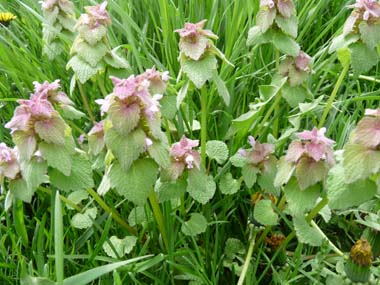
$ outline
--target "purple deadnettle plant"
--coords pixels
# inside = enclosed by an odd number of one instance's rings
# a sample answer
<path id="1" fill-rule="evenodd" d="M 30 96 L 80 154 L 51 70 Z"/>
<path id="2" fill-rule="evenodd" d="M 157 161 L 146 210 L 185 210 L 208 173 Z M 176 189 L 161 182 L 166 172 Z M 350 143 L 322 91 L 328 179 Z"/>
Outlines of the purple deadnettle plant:
<path id="1" fill-rule="evenodd" d="M 300 189 L 304 190 L 313 185 L 319 182 L 323 182 L 325 179 L 329 169 L 335 164 L 332 146 L 335 142 L 325 137 L 326 128 L 317 129 L 315 126 L 312 131 L 304 131 L 297 134 L 297 135 L 300 140 L 296 140 L 291 143 L 288 148 L 288 151 L 285 157 L 281 158 L 279 165 L 279 169 L 275 180 L 275 184 L 284 184 L 288 181 L 295 171 L 295 176 L 298 182 Z"/>
<path id="2" fill-rule="evenodd" d="M 169 176 L 171 180 L 176 180 L 181 177 L 185 169 L 190 170 L 194 168 L 200 169 L 200 156 L 199 151 L 192 149 L 199 146 L 199 140 L 192 140 L 187 138 L 184 134 L 179 142 L 173 144 L 170 150 L 170 154 L 171 162 L 170 166 L 167 171 Z"/>
<path id="3" fill-rule="evenodd" d="M 215 54 L 223 60 L 232 65 L 232 64 L 228 62 L 223 53 L 214 45 L 213 41 L 219 37 L 209 30 L 203 29 L 207 20 L 203 20 L 197 23 L 185 23 L 184 28 L 175 30 L 175 32 L 179 34 L 180 38 L 179 46 L 180 52 L 179 59 L 181 64 L 182 70 L 194 84 L 200 90 L 206 82 L 212 78 L 217 68 L 217 62 Z"/>
<path id="4" fill-rule="evenodd" d="M 251 147 L 250 149 L 240 149 L 237 154 L 242 159 L 242 163 L 235 165 L 242 168 L 242 174 L 246 185 L 249 189 L 253 186 L 257 179 L 257 175 L 265 175 L 272 171 L 276 166 L 277 161 L 274 155 L 274 145 L 266 143 L 261 143 L 257 141 L 250 135 L 247 140 Z"/>
<path id="5" fill-rule="evenodd" d="M 280 64 L 279 71 L 281 75 L 288 78 L 288 82 L 290 86 L 297 86 L 302 84 L 311 71 L 311 57 L 302 51 L 300 51 L 297 57 L 288 57 Z"/>
<path id="6" fill-rule="evenodd" d="M 349 142 L 344 146 L 343 163 L 347 183 L 352 183 L 358 180 L 365 179 L 375 174 L 378 174 L 380 170 L 380 109 L 366 109 L 365 116 L 358 124 L 351 134 Z"/>
<path id="7" fill-rule="evenodd" d="M 40 2 L 42 7 L 43 15 L 43 45 L 43 53 L 47 55 L 50 60 L 52 60 L 62 53 L 64 50 L 61 42 L 59 36 L 62 33 L 67 36 L 71 37 L 74 31 L 75 19 L 74 5 L 71 1 L 67 0 L 45 0 Z"/>
<path id="8" fill-rule="evenodd" d="M 67 68 L 72 68 L 77 78 L 82 84 L 84 83 L 99 72 L 103 71 L 107 64 L 115 68 L 128 68 L 129 66 L 125 60 L 117 55 L 114 51 L 109 48 L 109 44 L 107 38 L 107 27 L 111 24 L 111 20 L 106 9 L 107 5 L 107 1 L 95 6 L 89 6 L 85 7 L 86 13 L 81 15 L 75 26 L 75 30 L 79 33 L 74 42 L 71 49 L 72 58 L 70 60 L 67 64 Z"/>
<path id="9" fill-rule="evenodd" d="M 20 168 L 18 160 L 18 154 L 16 149 L 9 148 L 5 143 L 0 143 L 0 181 L 5 177 L 9 179 L 15 179 L 19 172 L 20 172 Z"/>

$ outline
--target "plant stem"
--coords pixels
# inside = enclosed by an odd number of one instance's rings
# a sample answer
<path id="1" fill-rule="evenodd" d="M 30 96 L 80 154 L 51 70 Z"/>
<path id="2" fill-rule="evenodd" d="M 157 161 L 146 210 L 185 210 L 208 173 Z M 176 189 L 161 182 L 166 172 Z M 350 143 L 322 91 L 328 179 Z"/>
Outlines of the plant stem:
<path id="1" fill-rule="evenodd" d="M 239 280 L 237 285 L 242 285 L 244 282 L 245 278 L 250 262 L 253 252 L 255 245 L 256 232 L 254 229 L 254 233 L 251 232 L 250 245 L 247 254 L 242 270 Z"/>
<path id="2" fill-rule="evenodd" d="M 201 90 L 201 157 L 202 165 L 205 169 L 206 167 L 206 150 L 207 130 L 207 92 L 206 85 L 204 85 Z"/>
<path id="3" fill-rule="evenodd" d="M 167 251 L 169 252 L 169 248 L 168 237 L 166 231 L 165 225 L 162 212 L 158 201 L 156 195 L 154 191 L 151 191 L 149 195 L 149 199 L 151 207 L 160 231 L 162 236 L 163 241 Z"/>
<path id="4" fill-rule="evenodd" d="M 315 218 L 322 209 L 326 206 L 328 202 L 328 198 L 326 197 L 324 197 L 312 210 L 308 215 L 306 219 L 309 224 L 311 222 L 313 218 Z"/>
<path id="5" fill-rule="evenodd" d="M 350 65 L 348 64 L 346 64 L 342 71 L 334 88 L 327 103 L 326 107 L 323 114 L 320 122 L 319 123 L 318 128 L 322 128 L 324 124 L 328 114 L 333 104 L 334 100 L 345 77 L 349 69 Z"/>
<path id="6" fill-rule="evenodd" d="M 67 205 L 73 208 L 79 212 L 80 212 L 83 210 L 73 202 L 65 197 L 61 195 L 59 195 L 60 200 L 66 204 Z M 54 194 L 52 190 L 41 186 L 37 188 L 39 189 L 38 190 L 42 192 L 46 193 L 50 195 L 52 195 Z"/>
<path id="7" fill-rule="evenodd" d="M 92 112 L 89 104 L 88 101 L 85 91 L 82 84 L 79 82 L 77 82 L 79 89 L 80 94 L 84 105 L 87 112 L 91 120 L 91 121 L 95 122 L 95 117 Z"/>
<path id="8" fill-rule="evenodd" d="M 311 226 L 319 232 L 323 237 L 323 238 L 327 240 L 330 246 L 334 252 L 340 256 L 344 257 L 344 253 L 335 246 L 325 234 L 318 226 L 314 221 L 311 221 Z"/>
<path id="9" fill-rule="evenodd" d="M 109 214 L 111 214 L 113 219 L 126 229 L 127 229 L 129 233 L 136 236 L 137 235 L 136 231 L 123 220 L 119 215 L 117 211 L 109 207 L 99 195 L 92 189 L 87 189 L 88 192 L 101 207 L 106 212 Z"/>

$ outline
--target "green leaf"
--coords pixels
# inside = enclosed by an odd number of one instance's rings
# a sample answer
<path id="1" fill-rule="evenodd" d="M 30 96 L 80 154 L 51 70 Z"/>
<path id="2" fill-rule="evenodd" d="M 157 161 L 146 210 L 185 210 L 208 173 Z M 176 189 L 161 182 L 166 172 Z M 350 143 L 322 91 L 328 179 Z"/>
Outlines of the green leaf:
<path id="1" fill-rule="evenodd" d="M 187 191 L 193 199 L 202 204 L 206 204 L 214 195 L 216 187 L 215 183 L 212 176 L 209 176 L 204 172 L 195 168 L 189 171 L 187 182 Z"/>
<path id="2" fill-rule="evenodd" d="M 93 224 L 93 220 L 95 220 L 97 213 L 97 208 L 95 207 L 87 209 L 82 215 L 82 213 L 78 213 L 73 216 L 71 221 L 71 225 L 76 228 L 81 229 L 85 229 L 91 227 Z"/>
<path id="3" fill-rule="evenodd" d="M 188 221 L 184 222 L 182 225 L 181 230 L 185 235 L 190 236 L 195 236 L 202 233 L 206 231 L 207 227 L 207 221 L 205 217 L 201 214 L 197 213 L 193 213 Z"/>
<path id="4" fill-rule="evenodd" d="M 297 16 L 293 15 L 291 17 L 287 18 L 284 17 L 279 14 L 276 15 L 275 21 L 279 28 L 286 34 L 287 34 L 293 38 L 295 38 L 297 37 L 298 27 L 298 20 Z"/>
<path id="5" fill-rule="evenodd" d="M 221 96 L 226 106 L 229 106 L 230 102 L 230 95 L 225 83 L 215 71 L 213 74 L 213 80 L 217 88 L 219 96 Z"/>
<path id="6" fill-rule="evenodd" d="M 360 74 L 365 73 L 371 69 L 372 67 L 376 65 L 378 61 L 378 57 L 376 49 L 372 49 L 367 46 L 366 44 L 360 43 L 355 43 L 351 45 L 350 46 L 352 67 L 355 73 L 356 74 Z"/>
<path id="7" fill-rule="evenodd" d="M 148 152 L 149 154 L 156 162 L 161 168 L 167 169 L 170 165 L 169 150 L 169 146 L 166 144 L 162 142 L 158 141 L 153 141 L 153 144 L 147 147 Z"/>
<path id="8" fill-rule="evenodd" d="M 107 170 L 103 176 L 100 184 L 99 185 L 98 190 L 97 188 L 97 193 L 102 196 L 106 194 L 110 190 L 111 186 L 111 183 L 109 175 L 109 170 Z"/>
<path id="9" fill-rule="evenodd" d="M 247 161 L 246 157 L 241 156 L 238 152 L 237 153 L 230 157 L 230 159 L 229 159 L 232 165 L 236 167 L 240 167 L 240 168 L 244 166 L 245 164 L 246 166 Z"/>
<path id="10" fill-rule="evenodd" d="M 206 51 L 209 40 L 207 37 L 200 35 L 202 36 L 195 37 L 195 41 L 189 41 L 182 39 L 180 41 L 179 46 L 180 44 L 180 49 L 183 54 L 193 60 L 198 61 L 205 52 Z"/>
<path id="11" fill-rule="evenodd" d="M 324 180 L 326 176 L 328 171 L 326 162 L 321 160 L 319 161 L 314 161 L 307 158 L 301 158 L 296 168 L 296 176 L 301 190 L 304 190 L 309 187 L 315 185 L 315 184 Z"/>
<path id="12" fill-rule="evenodd" d="M 296 179 L 293 177 L 284 188 L 285 195 L 288 206 L 290 211 L 293 216 L 301 215 L 306 212 L 313 208 L 320 194 L 320 185 L 315 185 L 303 191 L 300 189 Z"/>
<path id="13" fill-rule="evenodd" d="M 124 136 L 128 136 L 131 131 L 137 127 L 141 119 L 140 108 L 138 102 L 129 104 L 127 108 L 125 105 L 126 104 L 119 100 L 113 100 L 109 107 L 108 111 L 108 115 L 113 127 L 119 134 Z"/>
<path id="14" fill-rule="evenodd" d="M 228 238 L 225 244 L 224 252 L 227 258 L 231 260 L 232 260 L 236 257 L 239 257 L 245 254 L 246 253 L 246 249 L 244 244 L 239 239 L 233 238 Z"/>
<path id="15" fill-rule="evenodd" d="M 36 149 L 37 143 L 36 139 L 33 133 L 29 133 L 22 131 L 16 131 L 11 134 L 12 136 L 13 141 L 17 147 L 19 151 L 21 160 L 25 160 L 27 161 L 31 158 L 34 153 Z"/>
<path id="16" fill-rule="evenodd" d="M 290 37 L 280 32 L 276 32 L 274 35 L 272 42 L 275 47 L 282 52 L 286 54 L 294 57 L 298 56 L 300 49 L 300 48 L 297 42 Z"/>
<path id="17" fill-rule="evenodd" d="M 298 104 L 304 102 L 306 98 L 307 90 L 302 86 L 290 86 L 289 84 L 285 84 L 281 90 L 282 96 L 292 108 L 298 107 Z"/>
<path id="18" fill-rule="evenodd" d="M 87 191 L 83 190 L 78 190 L 69 194 L 67 198 L 69 200 L 75 204 L 77 205 L 81 203 L 84 200 L 88 199 L 89 195 Z M 67 204 L 66 205 L 67 208 L 72 210 L 73 208 Z"/>
<path id="19" fill-rule="evenodd" d="M 146 211 L 150 211 L 143 206 L 138 206 L 134 208 L 133 208 L 129 214 L 128 217 L 128 221 L 129 225 L 133 227 L 137 225 L 142 225 L 150 221 Z"/>
<path id="20" fill-rule="evenodd" d="M 215 140 L 211 140 L 206 143 L 206 153 L 209 158 L 212 159 L 216 160 L 218 164 L 223 164 L 228 158 L 229 151 L 227 146 L 224 142 Z"/>
<path id="21" fill-rule="evenodd" d="M 62 147 L 61 145 L 51 144 L 42 141 L 39 145 L 39 150 L 41 151 L 42 157 L 46 160 L 48 165 L 58 170 L 67 176 L 70 175 L 72 166 L 72 156 L 74 153 L 74 149 L 72 149 L 68 146 Z"/>
<path id="22" fill-rule="evenodd" d="M 27 203 L 30 203 L 33 195 L 34 193 L 33 189 L 28 188 L 25 180 L 21 178 L 17 178 L 19 179 L 14 179 L 9 181 L 9 188 L 15 198 L 19 199 Z"/>
<path id="23" fill-rule="evenodd" d="M 42 161 L 39 161 L 38 158 L 34 157 L 32 159 L 28 161 L 24 161 L 20 163 L 22 175 L 26 182 L 27 183 L 28 191 L 34 191 L 40 184 L 49 182 L 48 181 L 47 170 L 47 166 L 46 162 Z"/>
<path id="24" fill-rule="evenodd" d="M 65 279 L 63 283 L 63 285 L 85 285 L 98 278 L 101 276 L 113 271 L 123 266 L 134 263 L 143 259 L 149 258 L 153 256 L 151 255 L 145 255 L 147 256 L 142 256 L 135 258 L 118 262 L 96 267 L 87 271 L 83 272 Z"/>
<path id="25" fill-rule="evenodd" d="M 262 190 L 266 193 L 269 193 L 278 196 L 280 195 L 280 191 L 279 187 L 275 187 L 274 185 L 274 181 L 277 173 L 277 160 L 274 158 L 272 158 L 271 161 L 272 162 L 269 166 L 267 163 L 265 170 L 258 177 L 257 181 Z"/>
<path id="26" fill-rule="evenodd" d="M 278 162 L 278 168 L 276 176 L 274 180 L 274 185 L 275 187 L 279 187 L 287 183 L 293 174 L 293 173 L 295 169 L 295 165 L 286 161 L 285 157 L 281 157 L 279 161 Z"/>
<path id="27" fill-rule="evenodd" d="M 256 182 L 257 178 L 257 174 L 259 171 L 257 168 L 248 164 L 247 164 L 242 167 L 242 175 L 245 183 L 248 188 L 251 188 Z"/>
<path id="28" fill-rule="evenodd" d="M 170 120 L 174 119 L 177 112 L 176 104 L 176 100 L 177 100 L 176 96 L 172 96 L 168 95 L 169 96 L 165 96 L 160 100 L 161 108 L 161 113 L 163 117 L 169 120 Z"/>
<path id="29" fill-rule="evenodd" d="M 255 26 L 249 29 L 248 36 L 246 44 L 248 46 L 256 45 L 260 45 L 265 43 L 269 43 L 271 40 L 273 31 L 269 30 L 263 34 L 260 28 L 261 27 Z"/>
<path id="30" fill-rule="evenodd" d="M 158 168 L 156 163 L 151 159 L 139 159 L 134 162 L 130 168 L 125 172 L 118 163 L 113 164 L 110 172 L 110 176 L 111 186 L 116 189 L 119 194 L 122 195 L 130 201 L 138 205 L 144 205 L 149 195 L 152 190 L 157 177 L 158 172 Z"/>
<path id="31" fill-rule="evenodd" d="M 314 228 L 310 226 L 307 222 L 305 217 L 301 216 L 297 216 L 293 218 L 294 226 L 296 233 L 297 238 L 300 242 L 308 244 L 312 246 L 321 246 L 322 244 L 323 238 L 321 234 Z"/>
<path id="32" fill-rule="evenodd" d="M 137 237 L 133 236 L 127 236 L 123 239 L 120 239 L 116 236 L 111 236 L 108 242 L 103 243 L 103 249 L 106 253 L 109 256 L 115 258 L 119 257 L 123 257 L 125 254 L 129 254 L 131 252 L 137 241 Z M 108 244 L 111 243 L 116 252 L 116 254 L 110 245 Z"/>
<path id="33" fill-rule="evenodd" d="M 89 45 L 93 46 L 103 39 L 103 37 L 105 37 L 107 32 L 107 28 L 106 27 L 102 25 L 98 25 L 96 28 L 92 28 L 88 25 L 79 25 L 78 30 L 79 33 L 81 38 L 85 39 Z"/>
<path id="34" fill-rule="evenodd" d="M 219 188 L 222 193 L 226 195 L 230 195 L 234 194 L 239 191 L 241 185 L 240 181 L 233 178 L 231 173 L 227 173 L 221 177 L 219 183 Z"/>
<path id="35" fill-rule="evenodd" d="M 176 105 L 177 109 L 179 109 L 182 102 L 185 98 L 187 94 L 189 85 L 189 81 L 186 81 L 184 85 L 182 86 L 177 95 Z"/>
<path id="36" fill-rule="evenodd" d="M 120 163 L 124 170 L 128 170 L 131 165 L 135 160 L 139 158 L 140 154 L 145 151 L 145 134 L 143 130 L 137 129 L 132 132 L 126 136 L 122 136 L 115 130 L 112 128 L 105 131 L 105 141 L 107 146 L 113 153 Z"/>
<path id="37" fill-rule="evenodd" d="M 112 67 L 118 69 L 129 69 L 130 67 L 130 66 L 127 60 L 120 56 L 116 53 L 116 48 L 110 52 L 103 58 L 105 62 L 106 63 Z"/>
<path id="38" fill-rule="evenodd" d="M 67 192 L 78 190 L 85 190 L 94 187 L 94 184 L 91 163 L 88 159 L 86 155 L 77 153 L 72 160 L 72 167 L 70 175 L 66 175 L 54 169 L 49 170 L 49 174 L 51 183 L 56 187 L 61 190 Z"/>
<path id="39" fill-rule="evenodd" d="M 90 45 L 86 42 L 80 38 L 77 38 L 74 42 L 71 51 L 71 53 L 77 53 L 81 58 L 83 60 L 93 67 L 97 67 L 96 66 L 109 51 L 108 47 L 103 43 L 99 42 L 94 45 Z"/>
<path id="40" fill-rule="evenodd" d="M 84 117 L 86 117 L 86 115 L 82 112 L 76 109 L 72 106 L 68 105 L 61 105 L 62 115 L 65 119 L 74 120 L 80 119 Z"/>
<path id="41" fill-rule="evenodd" d="M 254 210 L 254 218 L 261 224 L 267 226 L 273 226 L 277 224 L 278 217 L 277 213 L 275 213 L 272 207 L 272 202 L 269 200 L 261 200 L 255 205 Z"/>
<path id="42" fill-rule="evenodd" d="M 39 121 L 35 122 L 34 126 L 35 130 L 41 139 L 48 143 L 57 144 L 61 145 L 65 143 L 65 135 L 66 125 L 64 121 L 63 121 L 61 117 L 54 117 L 49 120 L 43 121 Z"/>
<path id="43" fill-rule="evenodd" d="M 361 37 L 357 34 L 350 34 L 346 36 L 345 36 L 342 34 L 333 39 L 331 44 L 329 48 L 329 53 L 332 53 L 340 49 L 348 47 L 351 44 L 359 40 L 360 38 Z"/>
<path id="44" fill-rule="evenodd" d="M 338 59 L 341 63 L 343 67 L 344 67 L 350 64 L 351 62 L 351 52 L 349 48 L 347 47 L 343 48 L 342 48 L 337 51 Z"/>
<path id="45" fill-rule="evenodd" d="M 369 200 L 375 195 L 377 190 L 376 183 L 368 179 L 364 180 L 358 180 L 350 184 L 346 184 L 346 178 L 344 174 L 344 169 L 342 165 L 338 164 L 330 170 L 329 175 L 327 181 L 327 192 L 329 203 L 329 208 L 334 209 L 343 210 L 351 207 L 358 206 L 365 202 Z"/>
<path id="46" fill-rule="evenodd" d="M 159 202 L 163 202 L 182 197 L 185 194 L 187 185 L 186 181 L 182 180 L 170 181 L 161 182 L 161 180 L 157 180 L 156 184 L 155 185 L 155 192 L 157 193 Z"/>
<path id="47" fill-rule="evenodd" d="M 346 183 L 352 183 L 358 180 L 367 178 L 371 175 L 380 171 L 380 151 L 369 149 L 364 146 L 356 144 L 347 144 L 345 147 L 343 157 L 343 163 L 345 175 Z"/>
<path id="48" fill-rule="evenodd" d="M 361 38 L 363 41 L 370 49 L 374 49 L 380 42 L 380 25 L 378 24 L 369 24 L 365 21 L 362 21 L 359 25 L 360 34 Z"/>
<path id="49" fill-rule="evenodd" d="M 80 83 L 84 84 L 88 80 L 99 72 L 103 70 L 104 68 L 103 64 L 100 62 L 97 66 L 93 67 L 77 55 L 75 55 L 68 62 L 66 67 L 67 69 L 72 68 L 75 73 L 76 77 L 79 79 Z"/>
<path id="50" fill-rule="evenodd" d="M 198 89 L 202 88 L 206 81 L 210 80 L 212 78 L 214 70 L 216 70 L 217 66 L 217 61 L 214 55 L 209 55 L 197 61 L 195 61 L 190 59 L 186 59 L 182 64 L 182 68 L 185 73 Z M 177 105 L 178 108 L 178 102 Z"/>
<path id="51" fill-rule="evenodd" d="M 264 8 L 259 10 L 256 16 L 256 24 L 261 30 L 264 33 L 271 27 L 276 16 L 276 9 L 266 9 Z"/>

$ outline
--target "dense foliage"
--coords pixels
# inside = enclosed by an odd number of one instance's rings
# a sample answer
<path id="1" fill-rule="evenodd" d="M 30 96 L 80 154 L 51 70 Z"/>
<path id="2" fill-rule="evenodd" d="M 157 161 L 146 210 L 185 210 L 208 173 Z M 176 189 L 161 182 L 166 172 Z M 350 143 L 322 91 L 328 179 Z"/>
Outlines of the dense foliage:
<path id="1" fill-rule="evenodd" d="M 380 41 L 380 2 L 373 0 L 342 1 L 286 0 L 183 1 L 111 0 L 107 2 L 56 0 L 17 0 L 0 3 L 0 208 L 0 284 L 233 284 L 379 284 L 380 226 L 379 212 L 380 158 L 380 124 L 378 64 Z"/>

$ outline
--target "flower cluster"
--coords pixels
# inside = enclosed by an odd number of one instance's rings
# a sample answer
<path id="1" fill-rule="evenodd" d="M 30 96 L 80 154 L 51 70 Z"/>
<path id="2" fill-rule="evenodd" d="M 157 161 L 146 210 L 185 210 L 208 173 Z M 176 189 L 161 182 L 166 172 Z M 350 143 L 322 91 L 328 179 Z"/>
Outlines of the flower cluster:
<path id="1" fill-rule="evenodd" d="M 20 172 L 20 168 L 18 160 L 18 153 L 16 148 L 12 149 L 8 147 L 5 143 L 0 143 L 0 181 L 2 177 L 6 177 L 10 179 L 15 179 L 19 172 Z"/>
<path id="2" fill-rule="evenodd" d="M 282 17 L 285 21 L 295 15 L 295 10 L 294 5 L 292 0 L 260 0 L 260 9 L 257 15 L 257 24 L 260 28 L 263 33 L 267 31 L 272 25 L 277 17 Z"/>
<path id="3" fill-rule="evenodd" d="M 66 125 L 63 120 L 53 106 L 51 102 L 56 102 L 62 104 L 72 104 L 71 100 L 62 92 L 58 92 L 59 84 L 58 80 L 49 85 L 48 81 L 41 84 L 34 82 L 35 88 L 35 93 L 32 93 L 29 100 L 22 99 L 17 101 L 21 106 L 16 107 L 13 118 L 4 126 L 10 129 L 14 140 L 19 149 L 21 157 L 27 160 L 31 157 L 36 149 L 37 143 L 41 140 L 51 143 L 64 145 L 64 141 Z"/>
<path id="4" fill-rule="evenodd" d="M 207 20 L 203 20 L 197 23 L 185 23 L 185 27 L 174 31 L 180 34 L 180 42 L 179 44 L 181 53 L 190 58 L 196 61 L 200 59 L 206 52 L 209 49 L 213 46 L 211 39 L 218 39 L 218 36 L 213 33 L 212 31 L 208 30 L 204 30 L 203 28 Z"/>
<path id="5" fill-rule="evenodd" d="M 248 138 L 248 142 L 251 146 L 251 149 L 240 149 L 239 152 L 240 155 L 245 158 L 246 163 L 258 169 L 259 170 L 265 170 L 268 165 L 273 157 L 274 150 L 274 146 L 272 144 L 264 143 L 262 144 L 254 139 L 251 135 Z"/>
<path id="6" fill-rule="evenodd" d="M 99 154 L 103 149 L 105 145 L 104 136 L 104 119 L 103 121 L 97 122 L 94 124 L 93 128 L 89 131 L 88 136 L 88 140 L 90 151 L 91 152 L 95 155 Z"/>
<path id="7" fill-rule="evenodd" d="M 378 150 L 380 145 L 380 109 L 365 109 L 365 116 L 358 124 L 355 130 L 352 135 L 352 143 L 361 145 L 369 149 Z"/>
<path id="8" fill-rule="evenodd" d="M 354 31 L 360 23 L 361 21 L 365 21 L 370 24 L 378 22 L 380 15 L 380 3 L 375 0 L 357 0 L 355 4 L 347 6 L 354 9 L 351 14 L 347 19 L 344 25 L 343 34 L 346 35 Z"/>
<path id="9" fill-rule="evenodd" d="M 75 26 L 75 30 L 79 33 L 72 46 L 70 53 L 73 55 L 67 65 L 68 68 L 72 68 L 80 82 L 83 84 L 93 76 L 104 69 L 107 63 L 108 64 L 115 68 L 128 68 L 129 66 L 127 62 L 122 58 L 118 56 L 115 52 L 110 50 L 107 44 L 107 27 L 111 24 L 111 20 L 106 9 L 107 5 L 106 1 L 95 6 L 89 6 L 85 7 L 86 13 L 81 15 Z"/>
<path id="10" fill-rule="evenodd" d="M 48 57 L 51 61 L 53 59 L 63 52 L 63 49 L 59 39 L 59 34 L 63 32 L 70 34 L 74 31 L 75 19 L 74 6 L 72 2 L 68 0 L 46 0 L 41 2 L 42 6 L 43 14 L 44 18 L 43 23 L 43 40 L 44 44 L 43 51 Z"/>
<path id="11" fill-rule="evenodd" d="M 302 51 L 300 51 L 297 57 L 292 57 L 288 56 L 281 64 L 279 68 L 279 71 L 282 76 L 287 77 L 289 82 L 290 86 L 297 86 L 303 83 L 306 78 L 311 71 L 311 57 Z"/>
<path id="12" fill-rule="evenodd" d="M 101 110 L 102 114 L 107 113 L 114 127 L 122 134 L 127 134 L 134 129 L 141 123 L 144 124 L 152 122 L 157 119 L 156 115 L 159 111 L 159 100 L 161 99 L 166 87 L 167 77 L 166 73 L 161 74 L 156 71 L 148 70 L 147 72 L 137 76 L 132 75 L 126 79 L 120 79 L 116 77 L 110 77 L 114 84 L 114 88 L 113 93 L 109 95 L 104 99 L 100 99 L 95 102 L 101 105 Z M 153 86 L 152 89 L 156 89 L 155 84 L 160 86 L 160 93 L 155 94 L 152 96 L 150 92 L 150 87 Z"/>
<path id="13" fill-rule="evenodd" d="M 334 159 L 332 147 L 334 141 L 325 137 L 326 128 L 322 128 L 319 130 L 314 127 L 312 131 L 304 131 L 298 134 L 299 140 L 293 141 L 289 146 L 288 151 L 284 159 L 285 164 L 290 165 L 296 172 L 296 177 L 301 190 L 303 190 L 315 184 L 324 180 L 330 167 L 334 166 Z"/>
<path id="14" fill-rule="evenodd" d="M 173 144 L 170 150 L 171 161 L 171 165 L 169 171 L 170 178 L 173 180 L 177 180 L 183 173 L 185 169 L 191 170 L 195 167 L 200 169 L 200 156 L 199 152 L 192 149 L 199 146 L 199 140 L 192 140 L 187 138 L 184 134 L 179 142 Z"/>

